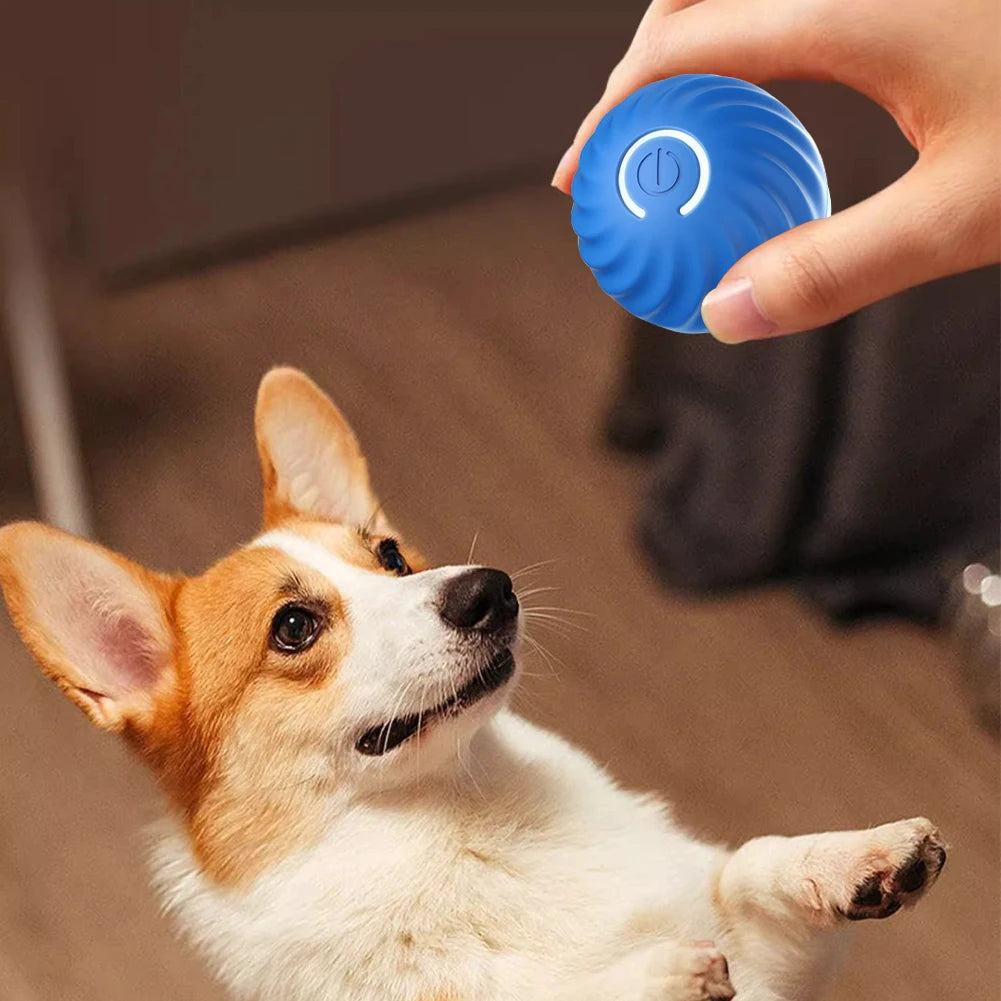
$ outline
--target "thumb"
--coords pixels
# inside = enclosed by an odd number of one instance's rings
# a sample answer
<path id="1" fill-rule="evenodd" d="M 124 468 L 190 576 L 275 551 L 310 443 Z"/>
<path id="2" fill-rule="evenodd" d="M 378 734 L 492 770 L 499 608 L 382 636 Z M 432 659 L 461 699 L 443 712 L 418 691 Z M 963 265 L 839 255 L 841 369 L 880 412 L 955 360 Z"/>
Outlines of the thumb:
<path id="1" fill-rule="evenodd" d="M 983 240 L 970 239 L 977 222 L 964 207 L 971 203 L 947 165 L 919 161 L 908 173 L 874 196 L 829 218 L 798 226 L 756 248 L 739 260 L 702 302 L 702 316 L 711 333 L 720 341 L 732 343 L 765 338 L 819 327 L 909 287 L 986 263 L 989 254 Z"/>

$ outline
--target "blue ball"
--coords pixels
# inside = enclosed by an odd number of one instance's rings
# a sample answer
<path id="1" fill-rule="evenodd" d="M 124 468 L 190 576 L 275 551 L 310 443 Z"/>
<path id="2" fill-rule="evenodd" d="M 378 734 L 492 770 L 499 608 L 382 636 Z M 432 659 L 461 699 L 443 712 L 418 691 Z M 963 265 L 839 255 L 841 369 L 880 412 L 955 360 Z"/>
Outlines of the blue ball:
<path id="1" fill-rule="evenodd" d="M 796 117 L 780 102 L 761 88 L 735 78 L 693 73 L 655 82 L 634 93 L 604 117 L 583 150 L 572 188 L 572 220 L 582 258 L 594 274 L 600 287 L 630 312 L 647 322 L 684 333 L 706 332 L 700 309 L 702 300 L 736 261 L 760 244 L 798 224 L 830 215 L 830 197 L 823 163 L 816 144 Z"/>

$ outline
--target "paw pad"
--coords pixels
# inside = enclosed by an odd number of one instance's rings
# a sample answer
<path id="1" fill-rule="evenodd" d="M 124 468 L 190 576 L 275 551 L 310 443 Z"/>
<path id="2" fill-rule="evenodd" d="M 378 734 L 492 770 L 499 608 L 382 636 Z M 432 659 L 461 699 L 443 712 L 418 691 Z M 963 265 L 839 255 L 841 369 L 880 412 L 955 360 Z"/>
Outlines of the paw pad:
<path id="1" fill-rule="evenodd" d="M 936 836 L 930 835 L 923 838 L 916 846 L 913 854 L 899 865 L 870 875 L 856 887 L 850 904 L 844 915 L 850 920 L 881 919 L 892 916 L 906 904 L 916 901 L 919 895 L 935 881 L 945 864 L 947 857 L 945 849 Z"/>

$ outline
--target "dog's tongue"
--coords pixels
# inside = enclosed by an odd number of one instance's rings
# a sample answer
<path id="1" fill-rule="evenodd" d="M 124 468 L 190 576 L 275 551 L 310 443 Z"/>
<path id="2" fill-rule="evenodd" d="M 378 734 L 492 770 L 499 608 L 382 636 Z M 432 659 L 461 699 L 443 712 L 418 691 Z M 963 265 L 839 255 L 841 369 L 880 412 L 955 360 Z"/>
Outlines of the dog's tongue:
<path id="1" fill-rule="evenodd" d="M 395 748 L 416 734 L 420 727 L 421 721 L 419 714 L 395 720 L 391 723 L 374 727 L 365 733 L 357 742 L 356 748 L 360 753 L 372 756 L 380 756 Z"/>

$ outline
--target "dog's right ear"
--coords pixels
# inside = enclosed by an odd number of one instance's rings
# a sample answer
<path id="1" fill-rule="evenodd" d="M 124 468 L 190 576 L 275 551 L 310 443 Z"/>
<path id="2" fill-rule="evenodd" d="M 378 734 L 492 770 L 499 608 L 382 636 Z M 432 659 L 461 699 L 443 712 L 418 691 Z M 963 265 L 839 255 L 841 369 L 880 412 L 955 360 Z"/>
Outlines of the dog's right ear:
<path id="1" fill-rule="evenodd" d="M 263 481 L 263 525 L 268 530 L 287 518 L 298 516 L 360 526 L 367 525 L 377 531 L 386 527 L 379 505 L 372 491 L 366 462 L 354 432 L 340 411 L 323 391 L 302 372 L 291 368 L 274 368 L 264 376 L 259 387 L 255 415 L 255 427 Z"/>
<path id="2" fill-rule="evenodd" d="M 169 620 L 171 598 L 179 582 L 147 570 L 99 546 L 38 523 L 16 523 L 0 528 L 0 583 L 15 626 L 44 672 L 100 727 L 120 731 L 129 722 L 143 730 L 152 719 L 156 699 L 174 684 L 174 636 Z"/>

